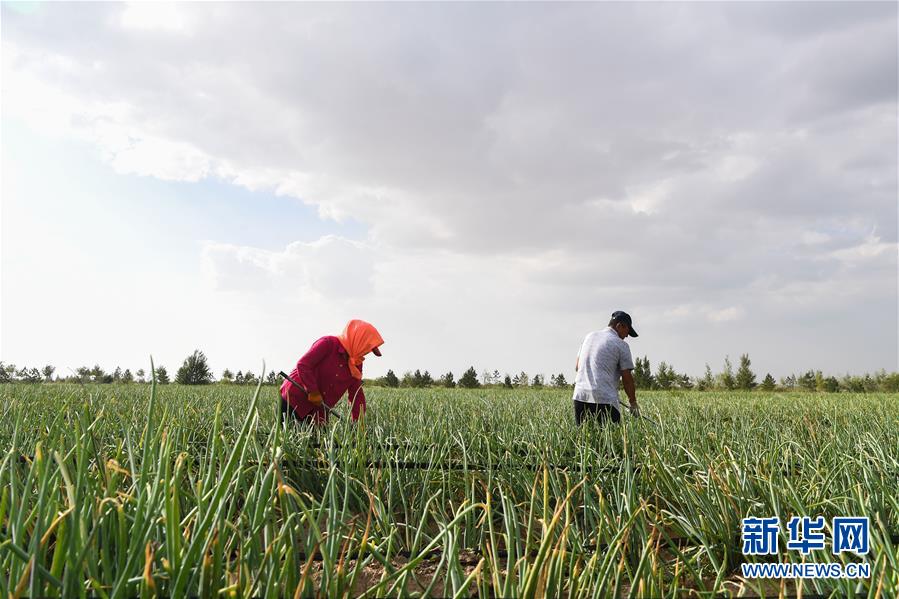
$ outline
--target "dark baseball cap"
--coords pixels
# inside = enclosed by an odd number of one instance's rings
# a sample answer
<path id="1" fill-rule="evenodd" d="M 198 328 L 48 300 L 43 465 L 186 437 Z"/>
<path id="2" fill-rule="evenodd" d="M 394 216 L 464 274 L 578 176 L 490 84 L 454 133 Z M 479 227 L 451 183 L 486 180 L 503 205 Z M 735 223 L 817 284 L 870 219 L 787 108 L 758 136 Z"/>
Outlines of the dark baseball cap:
<path id="1" fill-rule="evenodd" d="M 617 323 L 622 323 L 628 325 L 629 329 L 629 336 L 634 337 L 638 337 L 638 334 L 633 327 L 632 323 L 632 319 L 630 315 L 625 312 L 621 311 L 615 311 L 611 316 L 611 320 Z"/>

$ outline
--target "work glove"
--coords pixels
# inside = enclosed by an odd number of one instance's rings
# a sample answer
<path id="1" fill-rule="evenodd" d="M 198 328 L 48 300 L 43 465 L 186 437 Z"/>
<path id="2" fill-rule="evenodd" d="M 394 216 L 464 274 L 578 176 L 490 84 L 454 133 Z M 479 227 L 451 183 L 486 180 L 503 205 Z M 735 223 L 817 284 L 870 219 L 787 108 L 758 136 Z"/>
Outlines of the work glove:
<path id="1" fill-rule="evenodd" d="M 308 399 L 310 403 L 317 407 L 321 406 L 322 402 L 322 396 L 320 392 L 313 392 L 308 394 Z"/>

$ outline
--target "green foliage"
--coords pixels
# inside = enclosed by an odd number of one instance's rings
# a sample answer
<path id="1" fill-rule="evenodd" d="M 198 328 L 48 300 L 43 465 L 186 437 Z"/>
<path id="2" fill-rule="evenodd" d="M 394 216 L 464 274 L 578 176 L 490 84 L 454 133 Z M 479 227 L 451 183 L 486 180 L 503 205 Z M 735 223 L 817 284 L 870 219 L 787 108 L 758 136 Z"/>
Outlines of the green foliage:
<path id="1" fill-rule="evenodd" d="M 426 370 L 422 373 L 420 383 L 420 387 L 429 387 L 435 384 L 435 382 L 429 372 Z"/>
<path id="2" fill-rule="evenodd" d="M 763 391 L 771 391 L 775 390 L 775 381 L 772 375 L 769 372 L 765 377 L 760 387 Z"/>
<path id="3" fill-rule="evenodd" d="M 184 385 L 202 385 L 212 383 L 212 373 L 205 354 L 199 350 L 195 350 L 192 354 L 185 359 L 182 365 L 177 372 L 175 382 Z"/>
<path id="4" fill-rule="evenodd" d="M 747 353 L 740 356 L 740 364 L 736 374 L 735 381 L 736 388 L 748 391 L 753 389 L 757 384 L 755 375 L 751 369 L 751 362 Z"/>
<path id="5" fill-rule="evenodd" d="M 95 365 L 89 372 L 90 372 L 91 381 L 95 383 L 106 384 L 112 383 L 114 380 L 113 375 L 106 373 L 99 365 Z"/>
<path id="6" fill-rule="evenodd" d="M 707 362 L 705 368 L 705 372 L 703 377 L 697 380 L 696 386 L 697 390 L 702 391 L 712 390 L 715 386 L 715 380 L 711 368 Z"/>
<path id="7" fill-rule="evenodd" d="M 728 391 L 736 389 L 736 381 L 733 372 L 732 366 L 728 356 L 726 355 L 724 369 L 719 376 L 720 387 Z"/>
<path id="8" fill-rule="evenodd" d="M 638 357 L 635 361 L 634 368 L 632 375 L 634 379 L 635 387 L 638 389 L 652 389 L 655 385 L 655 380 L 651 372 L 650 362 L 645 355 L 642 359 Z"/>
<path id="9" fill-rule="evenodd" d="M 567 387 L 568 383 L 563 373 L 560 373 L 554 377 L 553 376 L 552 382 L 553 386 L 561 388 Z"/>
<path id="10" fill-rule="evenodd" d="M 509 389 L 513 388 L 513 382 L 508 372 L 505 376 L 503 380 L 503 387 Z"/>
<path id="11" fill-rule="evenodd" d="M 22 367 L 16 374 L 16 378 L 20 381 L 26 383 L 34 384 L 42 382 L 43 378 L 41 371 L 36 368 L 30 368 Z"/>
<path id="12" fill-rule="evenodd" d="M 163 366 L 158 366 L 155 370 L 155 379 L 157 384 L 169 384 L 170 382 L 169 376 L 165 367 Z"/>
<path id="13" fill-rule="evenodd" d="M 664 390 L 670 390 L 678 380 L 678 375 L 670 365 L 663 361 L 659 363 L 659 365 L 655 377 L 655 384 L 657 388 Z M 648 360 L 646 364 L 648 368 Z"/>
<path id="14" fill-rule="evenodd" d="M 466 388 L 475 388 L 480 387 L 480 383 L 477 378 L 477 374 L 473 366 L 464 372 L 458 383 L 459 387 Z"/>
<path id="15" fill-rule="evenodd" d="M 393 370 L 389 370 L 385 376 L 385 386 L 394 388 L 399 387 L 400 382 Z"/>
<path id="16" fill-rule="evenodd" d="M 519 374 L 512 378 L 512 382 L 513 386 L 518 387 L 527 387 L 530 383 L 530 379 L 528 375 L 523 371 L 519 373 Z"/>
<path id="17" fill-rule="evenodd" d="M 883 391 L 891 393 L 895 393 L 899 392 L 899 373 L 893 373 L 889 375 L 884 375 L 881 387 Z"/>
<path id="18" fill-rule="evenodd" d="M 456 386 L 456 382 L 455 382 L 453 372 L 448 372 L 441 376 L 438 382 L 440 386 L 448 388 L 452 388 Z"/>
<path id="19" fill-rule="evenodd" d="M 234 380 L 234 374 L 227 368 L 223 370 L 221 377 L 221 382 L 231 384 Z"/>
<path id="20" fill-rule="evenodd" d="M 533 378 L 531 385 L 533 387 L 537 388 L 541 388 L 544 386 L 543 375 L 539 374 L 536 374 Z"/>
<path id="21" fill-rule="evenodd" d="M 832 393 L 840 391 L 839 381 L 833 376 L 828 376 L 823 378 L 821 385 L 821 391 Z"/>
<path id="22" fill-rule="evenodd" d="M 802 388 L 809 391 L 815 391 L 817 386 L 817 382 L 815 372 L 810 370 L 800 376 L 797 380 L 797 384 Z"/>

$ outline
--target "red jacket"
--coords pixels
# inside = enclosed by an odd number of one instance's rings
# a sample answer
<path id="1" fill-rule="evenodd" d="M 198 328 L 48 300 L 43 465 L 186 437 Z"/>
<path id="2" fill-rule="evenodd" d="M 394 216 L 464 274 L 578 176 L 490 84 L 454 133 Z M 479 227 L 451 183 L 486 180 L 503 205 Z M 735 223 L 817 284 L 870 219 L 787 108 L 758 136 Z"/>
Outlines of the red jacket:
<path id="1" fill-rule="evenodd" d="M 305 387 L 306 392 L 285 379 L 280 390 L 282 398 L 286 398 L 297 417 L 303 418 L 312 413 L 317 423 L 326 420 L 327 416 L 324 408 L 318 408 L 308 401 L 306 391 L 310 393 L 317 392 L 321 393 L 323 402 L 333 408 L 346 392 L 352 407 L 352 420 L 356 421 L 364 410 L 366 403 L 361 381 L 350 374 L 348 363 L 349 356 L 336 336 L 325 336 L 316 341 L 305 355 L 300 358 L 296 366 L 290 373 L 290 377 Z"/>

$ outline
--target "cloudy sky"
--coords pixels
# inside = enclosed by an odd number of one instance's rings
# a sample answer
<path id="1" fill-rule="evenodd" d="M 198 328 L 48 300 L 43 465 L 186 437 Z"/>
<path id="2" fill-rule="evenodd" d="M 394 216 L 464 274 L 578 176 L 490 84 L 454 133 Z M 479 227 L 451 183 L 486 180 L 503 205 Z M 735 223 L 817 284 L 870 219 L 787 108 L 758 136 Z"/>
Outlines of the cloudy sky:
<path id="1" fill-rule="evenodd" d="M 384 358 L 366 361 L 367 375 L 418 368 L 459 374 L 467 368 L 573 376 L 573 363 L 585 332 L 603 327 L 613 309 L 629 310 L 641 337 L 630 341 L 633 353 L 695 375 L 749 352 L 756 371 L 780 376 L 817 367 L 833 374 L 897 369 L 897 12 L 896 3 L 500 4 L 52 4 L 2 3 L 2 273 L 0 359 L 22 365 L 55 364 L 60 375 L 81 365 L 147 367 L 150 355 L 172 370 L 196 347 L 206 352 L 214 369 L 288 369 L 318 336 L 338 333 L 348 318 L 370 319 L 385 337 Z"/>

